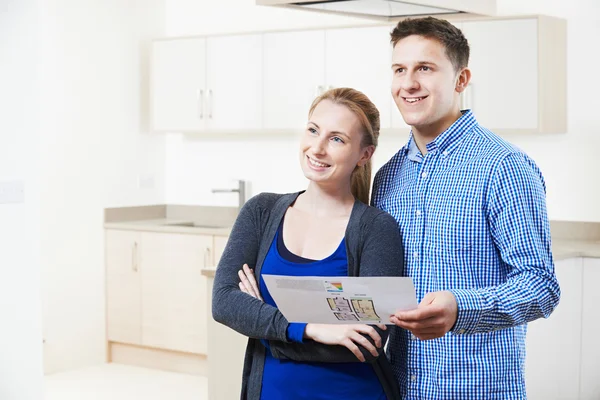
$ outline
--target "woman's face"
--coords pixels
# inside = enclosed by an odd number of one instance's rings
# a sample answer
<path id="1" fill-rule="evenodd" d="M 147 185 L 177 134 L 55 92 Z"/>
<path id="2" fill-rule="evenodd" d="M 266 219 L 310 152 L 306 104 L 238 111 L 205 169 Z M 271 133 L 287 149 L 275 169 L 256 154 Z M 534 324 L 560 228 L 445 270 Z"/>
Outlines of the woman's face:
<path id="1" fill-rule="evenodd" d="M 309 119 L 307 126 L 300 143 L 300 161 L 303 172 L 306 178 L 316 183 L 339 186 L 350 184 L 351 175 L 357 165 L 364 165 L 370 158 L 374 150 L 374 146 L 362 147 L 363 134 L 361 124 L 358 117 L 345 106 L 333 103 L 329 100 L 323 100 L 317 105 Z"/>

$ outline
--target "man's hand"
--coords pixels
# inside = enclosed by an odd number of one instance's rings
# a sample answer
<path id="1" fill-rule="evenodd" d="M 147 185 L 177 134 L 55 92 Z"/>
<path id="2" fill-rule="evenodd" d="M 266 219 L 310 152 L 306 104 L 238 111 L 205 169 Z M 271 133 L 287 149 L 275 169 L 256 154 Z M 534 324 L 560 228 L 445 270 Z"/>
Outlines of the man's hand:
<path id="1" fill-rule="evenodd" d="M 452 293 L 448 291 L 427 293 L 416 309 L 407 311 L 399 311 L 390 317 L 390 321 L 396 325 L 410 331 L 417 337 L 422 340 L 426 340 L 438 338 L 444 336 L 454 325 L 457 319 L 458 309 L 456 299 Z"/>

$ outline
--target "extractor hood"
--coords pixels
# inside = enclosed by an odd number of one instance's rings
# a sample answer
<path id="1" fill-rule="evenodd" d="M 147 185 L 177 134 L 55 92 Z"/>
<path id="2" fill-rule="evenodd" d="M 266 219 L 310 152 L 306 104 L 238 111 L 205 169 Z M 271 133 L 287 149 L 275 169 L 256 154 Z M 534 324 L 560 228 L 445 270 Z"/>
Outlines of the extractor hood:
<path id="1" fill-rule="evenodd" d="M 257 5 L 280 6 L 330 13 L 366 17 L 377 19 L 389 19 L 413 16 L 459 14 L 473 14 L 491 16 L 496 15 L 496 0 L 320 0 L 256 0 Z"/>

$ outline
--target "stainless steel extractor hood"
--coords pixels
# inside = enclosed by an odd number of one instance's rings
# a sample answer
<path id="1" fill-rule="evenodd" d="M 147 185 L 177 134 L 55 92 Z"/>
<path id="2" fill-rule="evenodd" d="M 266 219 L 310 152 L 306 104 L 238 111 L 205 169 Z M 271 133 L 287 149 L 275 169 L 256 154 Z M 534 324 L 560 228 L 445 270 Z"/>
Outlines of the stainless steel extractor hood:
<path id="1" fill-rule="evenodd" d="M 464 13 L 491 16 L 496 15 L 496 0 L 319 0 L 256 0 L 257 5 L 283 6 L 321 12 L 384 19 L 388 19 L 412 16 L 458 14 Z"/>

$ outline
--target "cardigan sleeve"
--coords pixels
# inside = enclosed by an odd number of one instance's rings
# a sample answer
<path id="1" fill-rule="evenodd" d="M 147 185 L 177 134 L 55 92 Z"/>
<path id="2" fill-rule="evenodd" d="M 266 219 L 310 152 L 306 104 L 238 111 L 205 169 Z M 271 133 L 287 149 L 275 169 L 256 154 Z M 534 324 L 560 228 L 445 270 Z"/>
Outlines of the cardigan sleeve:
<path id="1" fill-rule="evenodd" d="M 235 222 L 215 274 L 212 298 L 212 315 L 216 321 L 223 324 L 248 337 L 259 339 L 276 340 L 284 342 L 288 341 L 286 333 L 289 323 L 278 309 L 241 291 L 238 286 L 240 281 L 237 273 L 242 267 L 245 262 L 254 269 L 256 265 L 259 253 L 263 222 L 267 218 L 271 204 L 268 194 L 260 194 L 249 200 L 243 207 Z"/>
<path id="2" fill-rule="evenodd" d="M 404 267 L 404 254 L 402 240 L 396 220 L 387 213 L 381 212 L 370 223 L 361 229 L 362 245 L 360 249 L 359 276 L 402 276 Z M 295 361 L 340 363 L 347 362 L 357 362 L 356 356 L 346 347 L 339 345 L 326 345 L 310 340 L 306 340 L 302 343 L 286 343 L 275 340 L 270 340 L 269 345 L 272 355 L 279 359 L 290 359 Z M 384 331 L 376 326 L 372 326 L 382 338 L 382 347 L 378 349 L 379 356 L 375 357 L 362 346 L 358 345 L 367 363 L 373 363 L 380 357 L 384 356 L 384 345 L 388 336 L 389 329 Z M 366 337 L 373 345 L 373 340 L 367 335 L 362 335 Z"/>

